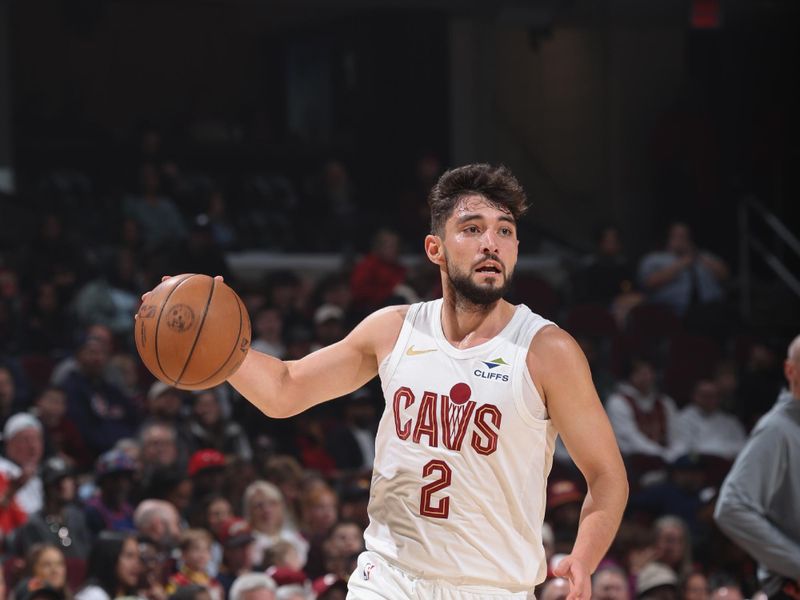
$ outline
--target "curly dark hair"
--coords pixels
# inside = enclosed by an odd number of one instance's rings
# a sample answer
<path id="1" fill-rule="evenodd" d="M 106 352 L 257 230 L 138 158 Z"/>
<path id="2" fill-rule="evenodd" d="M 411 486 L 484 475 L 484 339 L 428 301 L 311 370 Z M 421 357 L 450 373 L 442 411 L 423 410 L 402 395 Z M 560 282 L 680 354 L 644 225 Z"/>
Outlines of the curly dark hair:
<path id="1" fill-rule="evenodd" d="M 516 221 L 528 210 L 528 204 L 525 192 L 510 170 L 504 166 L 495 166 L 483 163 L 462 166 L 445 172 L 429 193 L 428 202 L 431 212 L 431 233 L 442 236 L 444 229 L 444 225 L 459 201 L 468 195 L 478 195 L 499 208 L 508 212 Z"/>

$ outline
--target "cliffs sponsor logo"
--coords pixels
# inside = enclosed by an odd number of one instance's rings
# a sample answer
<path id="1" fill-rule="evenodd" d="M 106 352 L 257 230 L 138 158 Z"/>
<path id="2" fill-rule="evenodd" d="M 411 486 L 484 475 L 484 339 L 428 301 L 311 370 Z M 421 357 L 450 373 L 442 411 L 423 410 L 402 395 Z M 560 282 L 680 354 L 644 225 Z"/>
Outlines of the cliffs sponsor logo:
<path id="1" fill-rule="evenodd" d="M 474 376 L 489 380 L 494 380 L 504 382 L 508 382 L 510 378 L 509 374 L 502 372 L 504 370 L 499 367 L 511 367 L 501 356 L 488 361 L 481 361 L 482 364 L 486 366 L 487 369 L 478 368 L 474 370 Z"/>

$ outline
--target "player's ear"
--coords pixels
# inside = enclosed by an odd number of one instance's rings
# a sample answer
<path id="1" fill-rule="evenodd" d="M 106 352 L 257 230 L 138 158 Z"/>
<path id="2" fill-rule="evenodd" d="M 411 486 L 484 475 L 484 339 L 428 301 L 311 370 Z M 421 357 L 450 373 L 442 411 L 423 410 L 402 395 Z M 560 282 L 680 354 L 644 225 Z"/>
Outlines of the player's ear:
<path id="1" fill-rule="evenodd" d="M 425 237 L 424 244 L 425 250 L 429 260 L 435 264 L 439 265 L 443 263 L 444 257 L 444 253 L 442 241 L 438 235 L 430 234 Z"/>

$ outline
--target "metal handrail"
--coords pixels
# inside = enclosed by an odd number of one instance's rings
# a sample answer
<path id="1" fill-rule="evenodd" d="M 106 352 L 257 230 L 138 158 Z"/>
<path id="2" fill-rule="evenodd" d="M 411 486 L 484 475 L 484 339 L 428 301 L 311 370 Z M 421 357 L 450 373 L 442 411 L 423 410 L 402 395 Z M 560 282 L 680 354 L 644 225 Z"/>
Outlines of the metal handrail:
<path id="1" fill-rule="evenodd" d="M 741 202 L 739 208 L 740 245 L 739 250 L 740 258 L 741 288 L 740 309 L 744 317 L 750 316 L 752 280 L 750 270 L 750 251 L 755 251 L 790 290 L 800 297 L 800 281 L 777 255 L 766 248 L 765 244 L 751 234 L 750 227 L 750 212 L 756 213 L 775 235 L 800 258 L 800 241 L 783 223 L 778 217 L 753 197 L 748 197 Z"/>

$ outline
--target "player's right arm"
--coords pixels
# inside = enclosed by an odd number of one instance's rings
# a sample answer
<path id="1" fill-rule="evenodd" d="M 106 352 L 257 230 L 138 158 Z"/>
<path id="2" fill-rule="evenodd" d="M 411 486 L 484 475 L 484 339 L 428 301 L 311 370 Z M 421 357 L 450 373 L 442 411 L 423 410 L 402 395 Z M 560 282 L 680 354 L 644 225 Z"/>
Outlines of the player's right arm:
<path id="1" fill-rule="evenodd" d="M 292 417 L 319 403 L 351 393 L 365 384 L 377 374 L 380 361 L 391 352 L 399 334 L 407 310 L 407 306 L 394 306 L 377 311 L 366 318 L 343 340 L 319 350 L 297 361 L 283 361 L 251 349 L 238 370 L 227 381 L 267 416 L 278 418 Z"/>

